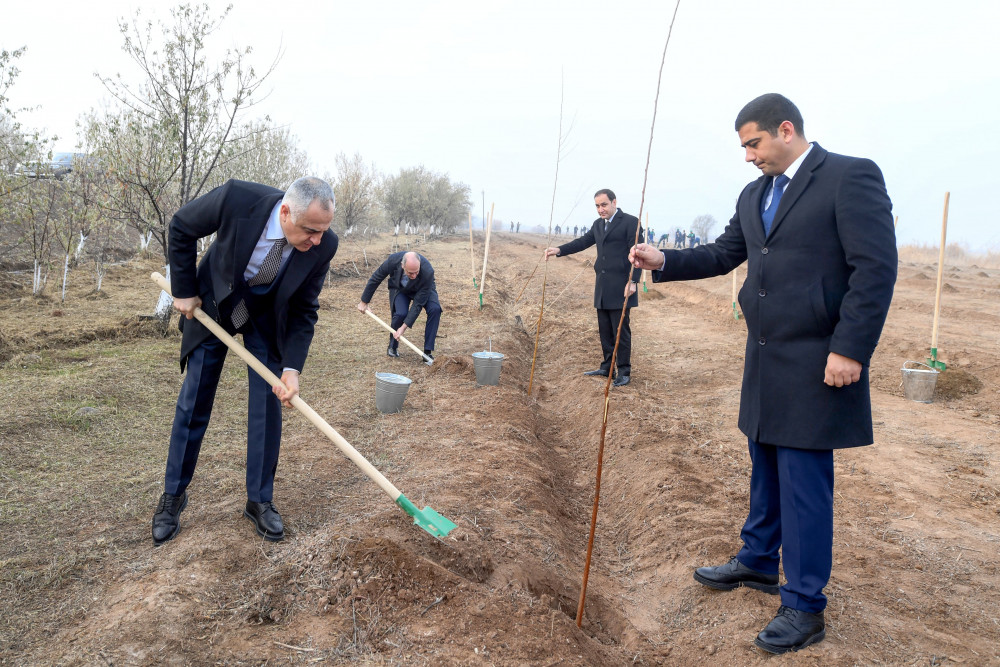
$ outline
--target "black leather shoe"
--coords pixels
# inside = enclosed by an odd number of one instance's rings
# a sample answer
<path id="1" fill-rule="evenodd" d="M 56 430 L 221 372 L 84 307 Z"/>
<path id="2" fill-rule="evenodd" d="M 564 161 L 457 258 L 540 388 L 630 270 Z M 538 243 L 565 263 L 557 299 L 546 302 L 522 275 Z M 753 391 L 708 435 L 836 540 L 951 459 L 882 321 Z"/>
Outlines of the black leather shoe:
<path id="1" fill-rule="evenodd" d="M 387 349 L 387 356 L 397 358 L 401 357 L 397 348 L 395 348 L 390 344 Z"/>
<path id="2" fill-rule="evenodd" d="M 260 503 L 248 501 L 243 515 L 251 520 L 256 528 L 256 532 L 267 540 L 275 542 L 282 540 L 284 536 L 282 519 L 271 501 Z"/>
<path id="3" fill-rule="evenodd" d="M 187 504 L 188 498 L 185 490 L 180 496 L 163 493 L 160 498 L 152 520 L 152 535 L 154 546 L 158 546 L 174 538 L 179 533 L 179 515 Z"/>
<path id="4" fill-rule="evenodd" d="M 583 375 L 588 376 L 595 376 L 608 377 L 608 371 L 601 369 L 589 371 L 583 373 Z"/>
<path id="5" fill-rule="evenodd" d="M 619 387 L 627 385 L 630 383 L 630 375 L 619 375 L 614 379 L 613 384 L 614 386 Z"/>
<path id="6" fill-rule="evenodd" d="M 823 612 L 811 613 L 795 609 L 782 605 L 774 619 L 759 633 L 754 642 L 756 646 L 772 654 L 781 654 L 791 651 L 796 651 L 821 641 L 825 638 L 825 625 Z"/>
<path id="7" fill-rule="evenodd" d="M 425 349 L 423 354 L 432 359 L 434 358 L 433 356 L 433 352 L 434 351 Z"/>
<path id="8" fill-rule="evenodd" d="M 742 564 L 737 557 L 733 557 L 728 563 L 718 566 L 697 568 L 694 574 L 695 580 L 702 584 L 717 590 L 732 590 L 741 586 L 745 586 L 774 595 L 779 594 L 778 575 L 761 573 Z"/>

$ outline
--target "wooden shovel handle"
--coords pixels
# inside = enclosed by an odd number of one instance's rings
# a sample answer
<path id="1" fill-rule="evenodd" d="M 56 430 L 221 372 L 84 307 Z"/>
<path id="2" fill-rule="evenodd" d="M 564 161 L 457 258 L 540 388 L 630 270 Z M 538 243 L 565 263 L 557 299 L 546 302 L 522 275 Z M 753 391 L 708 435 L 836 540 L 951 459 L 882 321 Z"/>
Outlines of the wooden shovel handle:
<path id="1" fill-rule="evenodd" d="M 419 354 L 429 363 L 433 363 L 433 358 L 432 358 L 425 354 L 418 348 L 404 337 L 400 335 L 399 340 L 403 342 L 413 350 Z M 391 333 L 395 333 L 395 330 L 371 311 L 370 309 L 366 309 L 364 312 L 376 321 Z"/>
<path id="2" fill-rule="evenodd" d="M 401 495 L 400 491 L 373 466 L 345 439 L 297 394 L 290 402 L 297 409 L 322 432 L 359 468 L 395 501 Z M 273 387 L 283 385 L 278 377 L 200 308 L 196 308 L 194 313 L 195 317 Z M 152 272 L 151 277 L 161 289 L 170 294 L 170 286 L 162 275 L 157 272 Z"/>

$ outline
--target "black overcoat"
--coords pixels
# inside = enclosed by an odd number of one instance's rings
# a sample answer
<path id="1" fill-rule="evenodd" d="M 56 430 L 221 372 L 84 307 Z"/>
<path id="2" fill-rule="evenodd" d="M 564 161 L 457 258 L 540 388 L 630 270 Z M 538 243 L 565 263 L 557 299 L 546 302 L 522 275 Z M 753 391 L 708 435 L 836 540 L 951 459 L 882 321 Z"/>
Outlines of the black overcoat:
<path id="1" fill-rule="evenodd" d="M 738 427 L 749 437 L 763 444 L 806 449 L 834 449 L 872 444 L 873 438 L 868 369 L 890 306 L 897 269 L 897 254 L 891 206 L 880 169 L 870 160 L 832 154 L 815 144 L 785 190 L 768 236 L 764 235 L 759 205 L 772 179 L 763 176 L 745 187 L 739 197 L 735 214 L 716 242 L 690 249 L 666 250 L 663 271 L 653 271 L 654 281 L 697 279 L 726 274 L 747 260 L 747 276 L 738 296 L 748 330 Z M 854 359 L 863 365 L 860 381 L 841 388 L 827 386 L 823 380 L 828 353 L 832 352 Z"/>
<path id="2" fill-rule="evenodd" d="M 605 231 L 605 222 L 601 217 L 594 221 L 591 228 L 581 236 L 559 247 L 559 256 L 576 253 L 597 244 L 597 257 L 594 264 L 595 275 L 594 306 L 599 309 L 621 309 L 624 304 L 624 291 L 631 270 L 632 280 L 638 282 L 641 276 L 641 270 L 632 268 L 627 256 L 636 239 L 636 228 L 639 223 L 637 218 L 618 209 L 608 225 L 608 232 Z M 638 297 L 634 292 L 629 299 L 629 308 L 638 306 Z M 644 237 L 640 231 L 638 238 L 641 242 Z"/>

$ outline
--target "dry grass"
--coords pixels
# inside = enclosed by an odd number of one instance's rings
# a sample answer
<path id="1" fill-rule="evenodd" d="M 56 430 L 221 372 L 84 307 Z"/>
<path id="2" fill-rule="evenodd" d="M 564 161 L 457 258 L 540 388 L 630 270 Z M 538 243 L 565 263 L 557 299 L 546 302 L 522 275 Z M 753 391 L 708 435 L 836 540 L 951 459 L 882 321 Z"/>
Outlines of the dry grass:
<path id="1" fill-rule="evenodd" d="M 945 247 L 945 262 L 953 265 L 1000 268 L 1000 251 L 972 252 L 959 244 L 951 243 Z M 905 245 L 898 248 L 900 261 L 905 262 L 936 265 L 939 257 L 940 247 L 935 245 Z"/>

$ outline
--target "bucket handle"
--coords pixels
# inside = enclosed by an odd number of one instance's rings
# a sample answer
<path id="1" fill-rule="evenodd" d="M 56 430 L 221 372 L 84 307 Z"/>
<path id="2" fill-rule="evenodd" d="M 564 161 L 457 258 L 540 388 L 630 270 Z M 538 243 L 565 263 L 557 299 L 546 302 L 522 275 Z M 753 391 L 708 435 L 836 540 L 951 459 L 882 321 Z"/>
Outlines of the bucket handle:
<path id="1" fill-rule="evenodd" d="M 922 362 L 908 360 L 903 363 L 901 370 L 924 370 L 922 369 L 907 369 L 906 364 L 915 364 L 921 366 L 923 366 L 927 369 L 933 372 L 937 373 L 941 372 L 936 369 Z"/>

